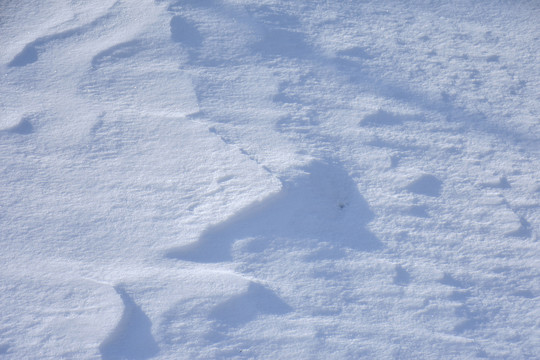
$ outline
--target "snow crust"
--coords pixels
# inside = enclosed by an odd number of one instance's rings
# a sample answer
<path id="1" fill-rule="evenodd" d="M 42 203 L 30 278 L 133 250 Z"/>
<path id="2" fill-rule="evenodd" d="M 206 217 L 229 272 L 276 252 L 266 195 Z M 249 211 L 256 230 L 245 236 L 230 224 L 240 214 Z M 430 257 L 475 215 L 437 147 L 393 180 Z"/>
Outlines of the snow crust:
<path id="1" fill-rule="evenodd" d="M 130 1 L 0 0 L 0 262 L 0 357 L 8 359 L 253 359 L 445 359 L 533 359 L 540 353 L 540 5 L 535 1 L 320 1 L 236 0 Z"/>

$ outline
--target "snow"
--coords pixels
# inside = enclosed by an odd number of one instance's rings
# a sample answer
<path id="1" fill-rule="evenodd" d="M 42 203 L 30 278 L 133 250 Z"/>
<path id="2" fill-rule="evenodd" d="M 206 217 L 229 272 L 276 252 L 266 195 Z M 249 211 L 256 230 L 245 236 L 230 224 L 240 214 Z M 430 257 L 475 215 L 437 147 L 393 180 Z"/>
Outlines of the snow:
<path id="1" fill-rule="evenodd" d="M 7 359 L 186 359 L 259 358 L 532 359 L 540 353 L 540 39 L 540 5 L 535 1 L 337 1 L 285 2 L 276 0 L 84 1 L 50 0 L 42 2 L 5 0 L 0 2 L 0 257 L 0 356 Z"/>

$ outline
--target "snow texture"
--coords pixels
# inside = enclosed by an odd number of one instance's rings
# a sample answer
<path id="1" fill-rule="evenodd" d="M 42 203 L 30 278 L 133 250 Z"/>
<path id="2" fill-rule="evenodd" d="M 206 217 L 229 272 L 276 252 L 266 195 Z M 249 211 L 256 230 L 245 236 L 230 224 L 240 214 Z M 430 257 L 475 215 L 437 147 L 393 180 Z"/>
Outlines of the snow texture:
<path id="1" fill-rule="evenodd" d="M 403 1 L 105 0 L 101 2 L 0 0 L 0 259 L 0 357 L 7 359 L 398 359 L 534 359 L 540 352 L 540 4 L 536 1 Z"/>

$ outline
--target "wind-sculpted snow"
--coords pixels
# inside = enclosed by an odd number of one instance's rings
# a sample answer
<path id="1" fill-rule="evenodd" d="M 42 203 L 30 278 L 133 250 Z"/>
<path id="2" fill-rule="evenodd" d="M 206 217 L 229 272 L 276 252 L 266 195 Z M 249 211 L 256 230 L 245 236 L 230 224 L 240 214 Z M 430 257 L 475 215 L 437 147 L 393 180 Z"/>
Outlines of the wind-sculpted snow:
<path id="1" fill-rule="evenodd" d="M 114 323 L 119 320 L 121 312 L 121 303 L 111 286 L 86 279 L 72 277 L 61 267 L 55 270 L 63 269 L 62 273 L 51 273 L 51 268 L 42 267 L 37 269 L 29 263 L 23 268 L 13 269 L 5 269 L 0 276 L 2 318 L 0 354 L 7 358 L 94 358 L 99 356 L 98 346 L 101 341 L 114 327 Z"/>
<path id="2" fill-rule="evenodd" d="M 292 309 L 271 291 L 259 284 L 251 283 L 246 292 L 231 298 L 220 304 L 213 309 L 210 315 L 219 325 L 220 328 L 235 327 L 240 326 L 254 319 L 259 313 L 264 314 L 273 314 L 278 315 L 290 312 Z"/>
<path id="3" fill-rule="evenodd" d="M 121 60 L 135 55 L 144 48 L 139 40 L 133 40 L 127 42 L 118 44 L 100 52 L 93 57 L 91 63 L 93 68 L 96 69 Z"/>
<path id="4" fill-rule="evenodd" d="M 313 240 L 327 244 L 330 252 L 341 251 L 342 247 L 369 251 L 382 247 L 380 242 L 365 226 L 374 217 L 368 206 L 345 171 L 338 165 L 321 162 L 314 162 L 304 169 L 306 174 L 295 179 L 284 181 L 280 192 L 249 206 L 231 218 L 206 230 L 197 242 L 168 252 L 167 256 L 180 259 L 203 262 L 229 261 L 233 259 L 231 252 L 235 240 L 246 239 L 261 245 L 252 247 L 259 249 L 263 246 L 282 248 L 295 239 L 299 242 L 294 247 L 311 246 Z"/>
<path id="5" fill-rule="evenodd" d="M 440 195 L 442 182 L 435 176 L 426 174 L 421 176 L 415 180 L 407 186 L 407 190 L 417 194 L 427 195 L 428 196 L 436 197 Z"/>
<path id="6" fill-rule="evenodd" d="M 100 346 L 101 355 L 104 360 L 123 359 L 147 359 L 152 357 L 160 351 L 151 333 L 151 321 L 121 286 L 117 286 L 115 290 L 120 296 L 124 305 L 124 311 L 121 319 L 116 328 Z"/>
<path id="7" fill-rule="evenodd" d="M 26 135 L 31 134 L 34 130 L 34 128 L 29 118 L 22 118 L 18 124 L 12 127 L 5 130 L 3 131 L 5 131 L 16 134 L 22 135 Z"/>
<path id="8" fill-rule="evenodd" d="M 540 76 L 539 5 L 534 1 L 505 2 L 295 1 L 163 0 L 82 2 L 53 0 L 44 2 L 3 1 L 0 11 L 0 239 L 0 294 L 0 358 L 12 359 L 100 358 L 105 359 L 314 359 L 442 359 L 446 358 L 533 359 L 540 353 L 538 319 L 540 304 L 539 234 L 540 230 L 540 110 L 538 99 Z"/>

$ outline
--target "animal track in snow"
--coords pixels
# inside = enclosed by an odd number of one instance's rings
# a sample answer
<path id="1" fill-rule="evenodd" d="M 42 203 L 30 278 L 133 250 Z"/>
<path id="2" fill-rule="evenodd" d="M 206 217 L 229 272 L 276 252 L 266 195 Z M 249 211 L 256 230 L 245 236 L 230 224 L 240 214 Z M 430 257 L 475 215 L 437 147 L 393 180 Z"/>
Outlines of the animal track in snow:
<path id="1" fill-rule="evenodd" d="M 219 137 L 221 141 L 227 145 L 233 146 L 235 148 L 243 155 L 247 157 L 251 160 L 255 162 L 257 164 L 263 169 L 272 175 L 272 171 L 266 166 L 261 164 L 259 160 L 252 154 L 244 149 L 238 146 L 234 141 L 227 137 L 221 134 L 216 128 L 212 126 L 208 129 L 210 133 L 211 133 Z"/>

